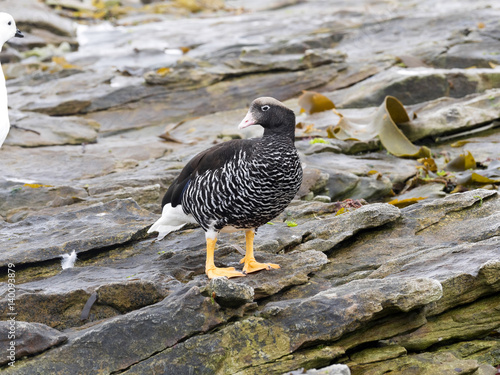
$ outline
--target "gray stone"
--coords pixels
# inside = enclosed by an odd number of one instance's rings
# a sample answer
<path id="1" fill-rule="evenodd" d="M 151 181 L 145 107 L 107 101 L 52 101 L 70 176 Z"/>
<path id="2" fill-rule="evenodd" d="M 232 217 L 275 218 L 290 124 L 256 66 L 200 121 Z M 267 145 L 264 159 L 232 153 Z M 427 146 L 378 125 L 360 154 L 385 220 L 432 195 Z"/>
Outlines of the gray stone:
<path id="1" fill-rule="evenodd" d="M 134 312 L 92 325 L 73 333 L 69 338 L 68 344 L 50 351 L 43 357 L 35 357 L 16 364 L 15 368 L 10 372 L 21 374 L 37 371 L 55 373 L 79 373 L 83 369 L 113 368 L 125 370 L 141 359 L 163 351 L 167 348 L 179 343 L 195 333 L 205 332 L 224 322 L 231 316 L 220 310 L 206 298 L 201 295 L 197 287 L 193 287 L 170 296 L 159 303 Z M 117 340 L 124 335 L 131 335 L 135 340 Z M 82 347 L 88 355 L 81 356 Z M 131 326 L 131 321 L 136 322 Z"/>
<path id="2" fill-rule="evenodd" d="M 244 49 L 239 58 L 240 62 L 245 64 L 258 66 L 259 71 L 272 70 L 302 70 L 327 64 L 344 62 L 345 56 L 337 50 L 320 49 L 322 50 L 307 49 L 301 54 L 300 47 L 296 49 L 292 47 L 285 53 L 280 53 L 274 47 L 266 50 L 260 49 Z M 283 46 L 278 47 L 283 49 Z"/>
<path id="3" fill-rule="evenodd" d="M 403 375 L 408 373 L 408 369 L 410 368 L 420 374 L 424 375 L 441 374 L 445 375 L 464 374 L 473 374 L 481 366 L 474 360 L 462 360 L 457 358 L 450 353 L 423 353 L 416 354 L 378 363 L 356 366 L 351 369 L 353 374 L 381 374 L 389 372 L 393 374 Z"/>
<path id="4" fill-rule="evenodd" d="M 37 1 L 29 0 L 5 0 L 3 5 L 14 18 L 16 21 L 16 25 L 22 29 L 24 25 L 36 28 L 47 30 L 57 35 L 68 36 L 75 36 L 76 32 L 76 28 L 73 22 L 65 18 L 59 16 L 50 10 L 50 8 L 46 5 Z"/>
<path id="5" fill-rule="evenodd" d="M 123 313 L 139 309 L 142 307 L 150 305 L 160 301 L 165 296 L 155 283 L 148 281 L 136 280 L 132 280 L 126 283 L 111 283 L 101 286 L 96 290 L 100 304 L 104 304 L 112 307 Z"/>
<path id="6" fill-rule="evenodd" d="M 335 340 L 354 328 L 351 324 L 358 325 L 370 316 L 386 309 L 393 308 L 403 311 L 408 311 L 437 300 L 442 297 L 442 289 L 440 283 L 430 279 L 391 279 L 379 280 L 368 279 L 356 281 L 318 293 L 314 296 L 301 301 L 295 300 L 271 303 L 264 308 L 263 315 L 275 308 L 280 309 L 277 314 L 273 313 L 273 319 L 279 320 L 282 326 L 292 334 L 293 340 L 292 349 L 301 347 L 309 340 L 313 339 L 323 341 L 327 337 L 331 340 Z M 296 326 L 292 321 L 293 312 L 299 308 L 303 314 L 313 317 L 312 321 L 305 321 L 301 326 Z M 314 320 L 323 320 L 322 329 L 318 330 Z M 356 313 L 348 307 L 356 305 Z M 316 309 L 315 313 L 311 312 Z"/>
<path id="7" fill-rule="evenodd" d="M 302 374 L 313 375 L 351 375 L 350 369 L 347 365 L 339 364 L 335 364 L 320 369 L 316 369 L 306 370 L 302 369 L 295 371 L 287 372 L 282 375 L 298 375 Z"/>
<path id="8" fill-rule="evenodd" d="M 403 356 L 407 354 L 407 350 L 403 346 L 393 345 L 389 345 L 378 348 L 371 348 L 363 350 L 359 352 L 354 353 L 351 357 L 352 361 L 358 364 L 364 364 L 369 363 L 378 362 Z"/>
<path id="9" fill-rule="evenodd" d="M 327 247 L 321 250 L 324 251 L 329 250 L 339 243 L 354 235 L 360 230 L 380 226 L 397 220 L 400 216 L 400 211 L 396 207 L 386 204 L 374 204 L 367 205 L 346 213 L 316 222 L 310 222 L 306 224 L 303 236 L 303 243 L 295 248 L 300 251 L 314 249 L 320 244 Z M 310 240 L 318 240 L 314 242 Z"/>
<path id="10" fill-rule="evenodd" d="M 476 340 L 461 342 L 439 348 L 438 351 L 443 352 L 450 352 L 458 358 L 467 359 L 475 359 L 480 363 L 485 365 L 490 364 L 498 364 L 500 361 L 500 344 L 498 340 L 490 339 L 486 339 L 482 340 Z M 486 375 L 489 372 L 485 372 Z"/>
<path id="11" fill-rule="evenodd" d="M 254 291 L 252 287 L 242 284 L 233 283 L 225 277 L 221 277 L 219 278 L 215 278 L 211 280 L 208 286 L 208 292 L 213 299 L 220 305 L 226 307 L 237 307 L 247 303 L 253 302 L 254 295 Z"/>
<path id="12" fill-rule="evenodd" d="M 316 201 L 325 203 L 329 203 L 331 202 L 331 198 L 328 196 L 322 195 L 318 195 L 313 198 L 313 201 Z"/>
<path id="13" fill-rule="evenodd" d="M 208 373 L 213 373 L 216 369 L 222 373 L 230 373 L 247 372 L 250 363 L 254 368 L 249 373 L 259 373 L 259 366 L 264 366 L 302 347 L 307 347 L 306 343 L 333 341 L 356 328 L 375 314 L 379 316 L 383 311 L 396 308 L 405 310 L 412 309 L 435 300 L 441 296 L 440 284 L 432 280 L 418 279 L 394 280 L 367 280 L 360 282 L 354 282 L 344 287 L 334 288 L 310 298 L 302 300 L 293 300 L 267 303 L 260 317 L 250 318 L 230 324 L 211 335 L 195 336 L 130 368 L 126 374 L 149 373 L 153 368 L 165 372 L 174 370 L 181 371 L 198 368 Z M 301 318 L 297 321 L 299 315 L 308 319 Z M 282 367 L 278 373 L 284 373 Z M 266 355 L 256 355 L 260 352 Z M 277 326 L 274 322 L 281 322 Z"/>
<path id="14" fill-rule="evenodd" d="M 4 215 L 11 222 L 20 221 L 15 219 L 21 214 L 22 219 L 37 210 L 47 207 L 58 207 L 70 205 L 87 200 L 88 194 L 86 190 L 82 188 L 76 188 L 69 186 L 39 186 L 36 184 L 25 184 L 15 183 L 11 181 L 4 181 L 0 186 L 0 195 L 2 198 L 0 201 L 0 214 Z"/>
<path id="15" fill-rule="evenodd" d="M 496 108 L 500 102 L 500 89 L 487 90 L 483 93 L 470 95 L 460 99 L 446 98 L 440 98 L 424 105 L 419 105 L 417 111 L 418 117 L 408 124 L 403 124 L 401 127 L 410 140 L 415 140 L 431 136 L 436 138 L 440 135 L 444 134 L 455 133 L 476 127 L 481 124 L 491 122 L 497 118 Z"/>
<path id="16" fill-rule="evenodd" d="M 337 196 L 333 198 L 338 199 L 344 199 L 348 198 L 355 199 L 364 199 L 369 201 L 373 201 L 382 199 L 388 197 L 392 189 L 393 184 L 389 178 L 384 176 L 378 175 L 374 175 L 367 177 L 361 177 L 355 187 L 351 190 L 346 195 L 342 196 Z"/>
<path id="17" fill-rule="evenodd" d="M 311 168 L 305 168 L 303 172 L 303 179 L 302 184 L 297 195 L 300 198 L 304 197 L 310 192 L 314 193 L 318 193 L 324 191 L 327 185 L 328 178 L 328 174 L 322 173 L 319 169 Z"/>
<path id="18" fill-rule="evenodd" d="M 351 88 L 345 89 L 331 95 L 338 105 L 347 108 L 379 106 L 387 95 L 396 96 L 404 105 L 409 105 L 433 100 L 443 97 L 461 98 L 467 95 L 485 91 L 496 87 L 494 82 L 498 81 L 498 73 L 493 72 L 489 69 L 467 70 L 443 70 L 420 68 L 408 69 L 392 68 L 359 84 L 364 86 L 362 91 L 355 85 Z"/>
<path id="19" fill-rule="evenodd" d="M 439 222 L 443 217 L 449 213 L 462 210 L 475 204 L 480 202 L 484 199 L 497 195 L 498 192 L 482 189 L 475 190 L 459 194 L 450 195 L 442 199 L 436 199 L 423 202 L 417 206 L 405 208 L 409 214 L 418 211 L 425 213 L 418 218 L 418 227 L 415 229 L 418 231 L 422 230 L 429 226 Z"/>
<path id="20" fill-rule="evenodd" d="M 64 334 L 54 329 L 42 324 L 14 320 L 15 327 L 14 329 L 9 320 L 0 322 L 0 332 L 1 336 L 0 343 L 5 350 L 0 360 L 0 364 L 4 365 L 10 362 L 14 362 L 14 367 L 17 360 L 25 356 L 35 355 L 67 341 L 68 337 Z M 13 361 L 7 357 L 11 356 L 7 349 L 12 345 L 11 342 L 15 342 L 15 358 Z"/>
<path id="21" fill-rule="evenodd" d="M 333 153 L 339 153 L 342 151 L 339 147 L 335 145 L 318 143 L 312 145 L 303 152 L 307 155 L 318 153 L 328 152 Z"/>
<path id="22" fill-rule="evenodd" d="M 95 71 L 80 71 L 76 74 L 71 74 L 56 80 L 48 80 L 44 82 L 38 82 L 38 85 L 24 89 L 22 93 L 13 91 L 9 96 L 9 104 L 15 108 L 24 111 L 30 111 L 37 112 L 52 116 L 66 116 L 84 113 L 88 111 L 94 100 L 99 100 L 101 108 L 107 104 L 104 98 L 106 93 L 118 91 L 110 86 L 109 81 L 114 77 L 107 72 L 100 70 Z M 76 92 L 70 89 L 77 85 L 79 85 L 81 91 Z M 14 87 L 14 82 L 9 85 L 9 87 Z M 24 80 L 20 80 L 20 82 L 15 82 L 22 84 Z"/>
<path id="23" fill-rule="evenodd" d="M 142 209 L 131 199 L 126 200 L 117 200 L 104 204 L 99 204 L 78 210 L 68 210 L 55 216 L 33 216 L 14 224 L 3 224 L 0 230 L 0 235 L 7 240 L 2 260 L 0 256 L 0 262 L 4 265 L 11 262 L 14 257 L 18 265 L 57 258 L 64 253 L 69 253 L 75 249 L 77 253 L 123 243 L 144 236 L 147 228 L 154 218 L 150 213 Z M 33 231 L 43 236 L 44 239 L 31 237 Z M 86 228 L 85 235 L 81 237 L 82 227 Z"/>
<path id="24" fill-rule="evenodd" d="M 332 363 L 345 363 L 355 375 L 386 372 L 453 373 L 488 374 L 498 363 L 496 302 L 499 289 L 499 198 L 495 187 L 422 201 L 401 210 L 383 203 L 365 205 L 352 199 L 335 203 L 295 200 L 278 218 L 260 228 L 255 240 L 256 260 L 281 264 L 281 269 L 257 272 L 228 282 L 237 289 L 254 290 L 253 300 L 234 308 L 222 308 L 207 291 L 205 234 L 195 225 L 156 241 L 146 236 L 145 229 L 159 217 L 161 198 L 182 167 L 199 151 L 230 138 L 249 138 L 261 136 L 262 128 L 235 129 L 256 96 L 275 96 L 293 109 L 302 125 L 295 135 L 306 173 L 303 196 L 328 195 L 336 199 L 356 197 L 385 202 L 418 172 L 419 162 L 387 155 L 376 138 L 367 142 L 329 140 L 326 131 L 333 121 L 323 114 L 301 115 L 296 97 L 305 89 L 327 94 L 346 118 L 369 116 L 374 109 L 344 107 L 378 105 L 387 93 L 396 94 L 417 118 L 401 127 L 413 142 L 419 138 L 437 155 L 452 158 L 464 151 L 449 144 L 458 138 L 480 165 L 489 166 L 498 158 L 498 130 L 491 121 L 498 117 L 498 57 L 490 49 L 500 36 L 495 28 L 500 12 L 495 2 L 459 0 L 438 6 L 430 0 L 398 4 L 358 1 L 332 3 L 321 1 L 226 2 L 227 7 L 251 6 L 252 11 L 222 9 L 197 0 L 190 6 L 219 10 L 183 17 L 178 4 L 160 3 L 138 8 L 136 0 L 123 0 L 121 8 L 108 8 L 106 25 L 99 20 L 79 28 L 78 40 L 44 30 L 33 12 L 15 16 L 27 38 L 14 38 L 4 47 L 11 122 L 40 133 L 13 128 L 8 142 L 0 150 L 0 247 L 7 260 L 15 263 L 18 318 L 65 330 L 68 340 L 49 350 L 18 359 L 12 373 L 129 373 L 276 374 L 327 369 Z M 233 246 L 244 247 L 243 232 L 219 235 L 216 264 L 241 269 L 241 253 Z M 4 274 L 0 288 L 0 312 L 8 311 L 8 280 Z M 75 267 L 61 271 L 60 255 L 79 252 Z M 48 20 L 57 13 L 71 17 L 71 9 L 48 10 L 41 4 Z M 83 322 L 80 317 L 90 295 L 97 297 Z M 36 10 L 34 0 L 22 0 L 12 6 Z M 309 150 L 311 137 L 328 140 L 329 150 L 319 143 Z M 406 347 L 383 345 L 399 339 Z M 408 194 L 436 194 L 432 191 L 412 190 Z M 68 63 L 49 61 L 53 56 L 64 57 Z M 159 85 L 146 84 L 145 76 L 158 80 Z M 24 21 L 32 18 L 37 24 L 33 29 Z M 490 126 L 488 133 L 463 134 L 483 130 Z M 464 69 L 472 64 L 482 69 Z"/>
<path id="25" fill-rule="evenodd" d="M 500 327 L 500 315 L 497 308 L 500 301 L 500 297 L 490 297 L 477 302 L 470 306 L 460 307 L 437 316 L 418 329 L 411 333 L 393 338 L 387 341 L 393 344 L 403 346 L 409 351 L 422 351 L 434 344 L 469 340 L 476 337 L 480 337 Z"/>
<path id="26" fill-rule="evenodd" d="M 92 143 L 97 141 L 97 134 L 100 126 L 94 121 L 73 117 L 52 117 L 41 114 L 31 113 L 16 113 L 10 112 L 11 122 L 16 125 L 11 130 L 5 144 L 14 146 L 31 147 L 59 145 L 69 144 L 70 145 L 76 145 L 84 143 Z"/>
<path id="27" fill-rule="evenodd" d="M 253 288 L 255 292 L 255 299 L 267 297 L 277 294 L 282 290 L 292 286 L 306 283 L 309 279 L 310 274 L 319 270 L 328 262 L 327 257 L 321 252 L 312 250 L 301 252 L 292 252 L 285 255 L 279 255 L 273 258 L 269 259 L 269 261 L 275 262 L 282 267 L 278 270 L 272 270 L 268 272 L 264 271 L 240 281 Z M 285 277 L 278 277 L 281 275 Z"/>
<path id="28" fill-rule="evenodd" d="M 356 192 L 356 199 L 374 199 L 384 197 L 388 197 L 388 193 L 394 184 L 402 183 L 415 175 L 415 168 L 418 164 L 415 160 L 398 158 L 392 155 L 387 155 L 387 153 L 371 153 L 352 156 L 341 154 L 322 153 L 309 155 L 305 156 L 304 161 L 308 167 L 315 168 L 329 174 L 330 178 L 327 184 L 329 194 L 333 200 L 340 200 L 353 197 L 350 192 Z M 369 175 L 369 171 L 376 171 L 376 174 Z"/>
<path id="29" fill-rule="evenodd" d="M 406 192 L 407 193 L 399 194 L 397 197 L 398 200 L 410 199 L 415 198 L 420 198 L 431 199 L 442 198 L 446 196 L 446 194 L 443 190 L 446 184 L 438 183 L 428 183 L 414 188 Z"/>
<path id="30" fill-rule="evenodd" d="M 344 173 L 340 172 L 335 172 L 329 175 L 328 188 L 332 199 L 339 199 L 340 197 L 344 197 L 349 196 L 351 191 L 356 187 L 360 179 L 361 178 L 352 173 L 346 172 Z"/>
<path id="31" fill-rule="evenodd" d="M 491 68 L 490 63 L 499 64 L 500 60 L 499 56 L 494 51 L 496 40 L 490 36 L 486 36 L 483 40 L 477 40 L 473 42 L 468 42 L 457 44 L 452 46 L 443 54 L 436 57 L 432 62 L 436 66 L 442 68 L 469 68 L 473 67 L 482 68 Z"/>
<path id="32" fill-rule="evenodd" d="M 496 237 L 498 230 L 497 214 L 499 201 L 495 192 L 484 190 L 477 190 L 441 199 L 421 202 L 401 210 L 401 219 L 388 226 L 385 230 L 358 234 L 356 241 L 334 249 L 335 261 L 327 265 L 319 274 L 340 283 L 350 274 L 376 278 L 425 276 L 442 281 L 444 297 L 429 306 L 429 314 L 437 314 L 463 303 L 469 303 L 482 296 L 491 294 L 498 290 L 498 278 L 494 276 L 498 261 L 498 241 Z M 381 245 L 377 250 L 374 243 L 379 241 Z M 483 275 L 493 276 L 486 279 Z M 481 198 L 484 202 L 479 206 Z"/>
<path id="33" fill-rule="evenodd" d="M 205 87 L 220 81 L 225 77 L 221 74 L 212 73 L 198 66 L 186 68 L 180 67 L 175 67 L 166 73 L 160 73 L 153 71 L 145 73 L 144 80 L 149 84 L 156 85 L 162 85 L 167 87 L 170 89 L 191 89 Z"/>

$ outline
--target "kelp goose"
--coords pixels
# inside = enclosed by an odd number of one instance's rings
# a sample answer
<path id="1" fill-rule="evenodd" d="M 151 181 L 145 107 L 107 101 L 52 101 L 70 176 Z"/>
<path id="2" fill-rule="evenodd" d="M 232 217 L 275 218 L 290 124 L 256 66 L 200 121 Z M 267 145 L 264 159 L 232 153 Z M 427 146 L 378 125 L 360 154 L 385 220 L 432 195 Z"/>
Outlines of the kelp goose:
<path id="1" fill-rule="evenodd" d="M 209 278 L 222 276 L 236 277 L 264 269 L 279 268 L 277 264 L 259 263 L 254 258 L 253 245 L 255 230 L 281 213 L 286 208 L 297 192 L 302 182 L 302 171 L 301 164 L 295 145 L 295 114 L 279 101 L 270 97 L 262 97 L 253 101 L 247 114 L 239 126 L 240 129 L 257 124 L 265 128 L 262 138 L 232 140 L 216 145 L 200 153 L 191 159 L 171 185 L 162 200 L 162 217 L 147 232 L 159 232 L 159 239 L 189 223 L 197 222 L 205 230 L 207 246 L 206 273 Z M 243 229 L 246 233 L 246 254 L 240 263 L 244 263 L 243 274 L 233 268 L 217 268 L 214 263 L 214 249 L 219 232 L 231 232 Z"/>

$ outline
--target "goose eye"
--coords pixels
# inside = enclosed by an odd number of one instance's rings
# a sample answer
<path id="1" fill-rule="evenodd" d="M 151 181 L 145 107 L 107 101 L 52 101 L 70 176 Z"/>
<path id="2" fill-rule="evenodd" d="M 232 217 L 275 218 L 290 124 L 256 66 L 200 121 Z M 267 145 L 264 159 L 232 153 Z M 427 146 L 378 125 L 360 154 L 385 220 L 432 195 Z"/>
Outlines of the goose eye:
<path id="1" fill-rule="evenodd" d="M 266 111 L 270 109 L 270 106 L 269 105 L 265 105 L 261 107 L 262 112 L 263 111 Z"/>
<path id="2" fill-rule="evenodd" d="M 9 21 L 8 23 L 9 27 L 12 23 L 13 22 Z"/>

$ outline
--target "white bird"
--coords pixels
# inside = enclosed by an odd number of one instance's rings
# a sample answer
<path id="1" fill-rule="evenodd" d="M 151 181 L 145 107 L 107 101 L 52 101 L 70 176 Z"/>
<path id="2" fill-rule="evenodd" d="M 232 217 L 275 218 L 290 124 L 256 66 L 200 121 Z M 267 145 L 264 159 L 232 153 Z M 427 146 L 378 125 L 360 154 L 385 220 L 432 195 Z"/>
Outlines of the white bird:
<path id="1" fill-rule="evenodd" d="M 7 136 L 10 129 L 10 125 L 8 113 L 8 107 L 7 92 L 3 70 L 0 65 L 0 147 L 1 147 Z M 0 12 L 0 52 L 5 42 L 14 37 L 25 37 L 16 26 L 15 22 L 12 16 L 8 13 Z"/>

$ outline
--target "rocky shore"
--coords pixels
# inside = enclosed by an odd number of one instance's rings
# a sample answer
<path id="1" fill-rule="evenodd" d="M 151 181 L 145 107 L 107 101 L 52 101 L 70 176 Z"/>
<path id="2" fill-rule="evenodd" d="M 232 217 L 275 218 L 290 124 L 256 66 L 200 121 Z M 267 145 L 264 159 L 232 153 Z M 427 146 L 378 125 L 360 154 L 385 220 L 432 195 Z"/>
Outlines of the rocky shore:
<path id="1" fill-rule="evenodd" d="M 492 1 L 461 0 L 443 4 L 432 1 L 239 1 L 135 1 L 5 0 L 2 11 L 11 13 L 26 37 L 6 45 L 0 57 L 7 82 L 12 129 L 0 153 L 0 339 L 2 348 L 11 346 L 9 316 L 15 316 L 15 361 L 2 354 L 0 371 L 16 374 L 369 374 L 456 374 L 495 375 L 500 365 L 500 148 L 500 6 Z M 187 161 L 199 151 L 224 140 L 260 136 L 258 128 L 236 129 L 251 101 L 258 96 L 272 96 L 283 101 L 297 113 L 297 146 L 304 166 L 304 183 L 295 200 L 281 216 L 259 229 L 255 242 L 257 260 L 281 264 L 281 269 L 256 273 L 243 278 L 208 280 L 204 274 L 205 238 L 199 226 L 179 231 L 158 242 L 146 230 L 159 217 L 161 197 Z M 244 234 L 221 235 L 216 255 L 218 265 L 239 267 Z M 299 99 L 304 90 L 322 94 L 321 101 L 335 104 L 316 112 Z M 76 252 L 75 267 L 61 269 L 61 257 Z"/>

